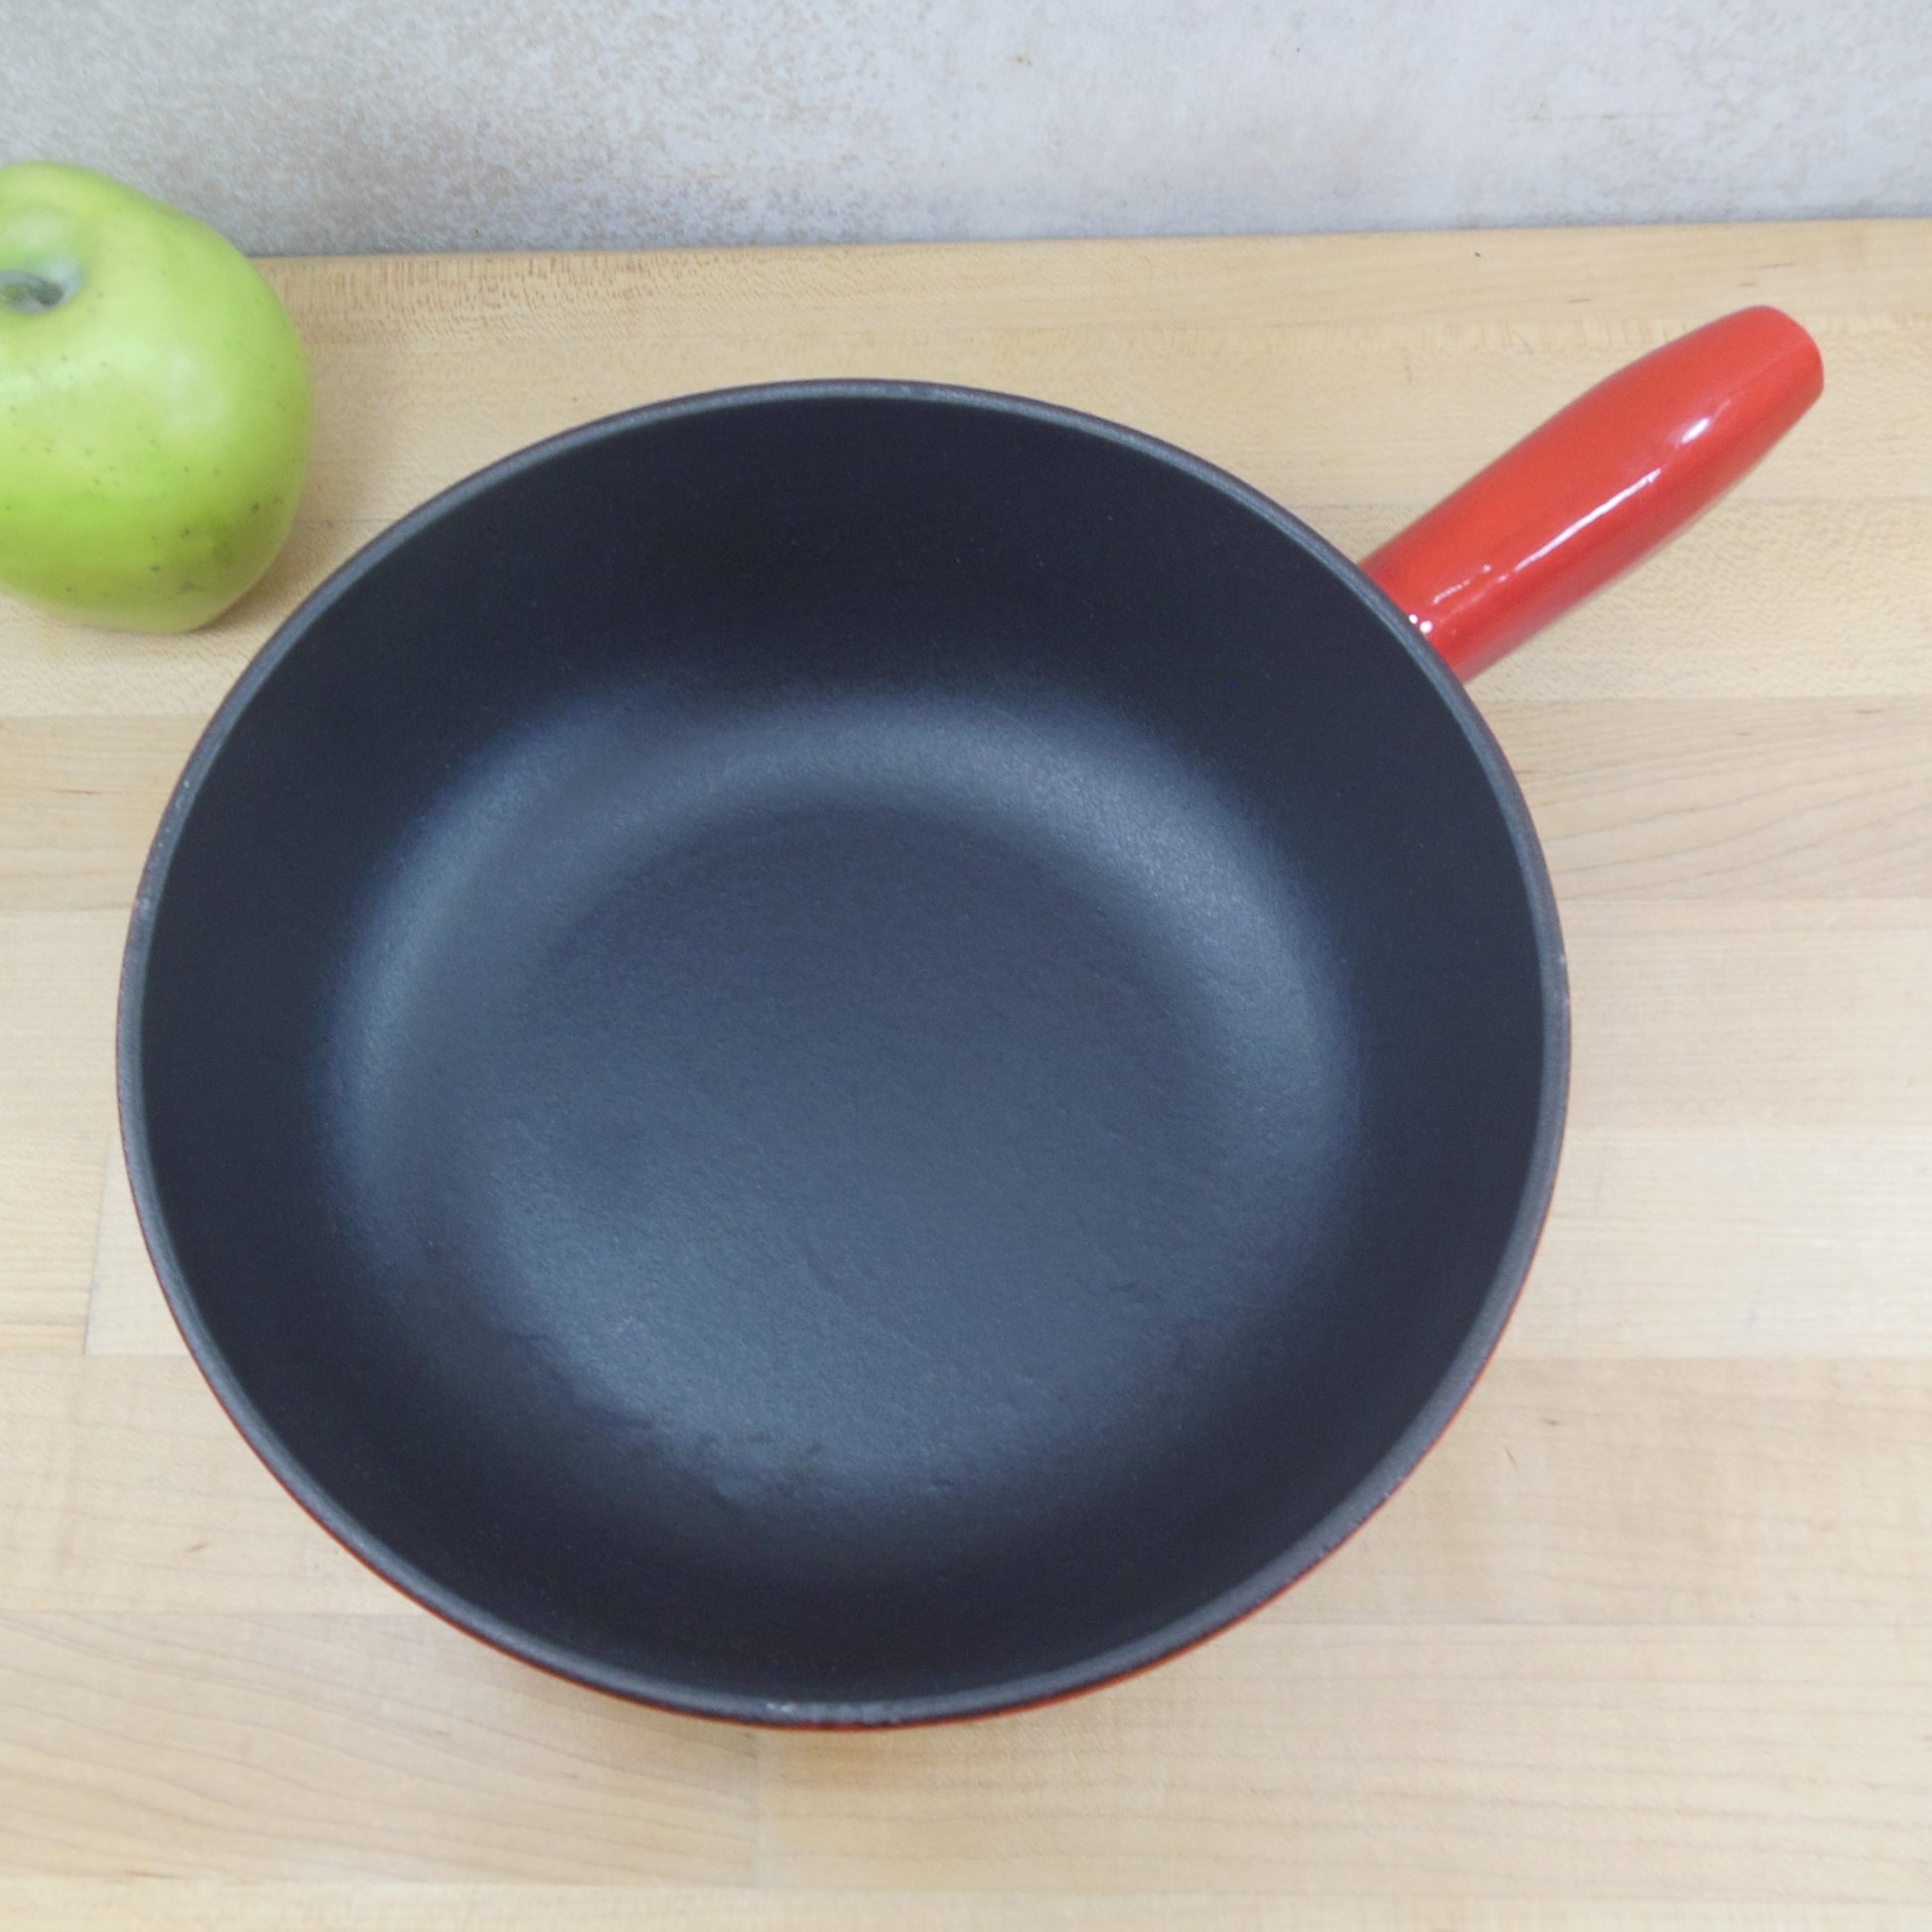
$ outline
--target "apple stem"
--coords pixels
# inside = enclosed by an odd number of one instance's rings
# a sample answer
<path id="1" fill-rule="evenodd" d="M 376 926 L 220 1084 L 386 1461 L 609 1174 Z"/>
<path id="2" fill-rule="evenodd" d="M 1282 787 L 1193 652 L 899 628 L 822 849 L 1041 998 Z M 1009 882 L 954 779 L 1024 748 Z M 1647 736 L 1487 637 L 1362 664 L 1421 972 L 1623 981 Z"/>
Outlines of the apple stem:
<path id="1" fill-rule="evenodd" d="M 30 270 L 0 269 L 0 306 L 22 314 L 34 314 L 48 312 L 61 306 L 72 292 L 71 284 Z"/>

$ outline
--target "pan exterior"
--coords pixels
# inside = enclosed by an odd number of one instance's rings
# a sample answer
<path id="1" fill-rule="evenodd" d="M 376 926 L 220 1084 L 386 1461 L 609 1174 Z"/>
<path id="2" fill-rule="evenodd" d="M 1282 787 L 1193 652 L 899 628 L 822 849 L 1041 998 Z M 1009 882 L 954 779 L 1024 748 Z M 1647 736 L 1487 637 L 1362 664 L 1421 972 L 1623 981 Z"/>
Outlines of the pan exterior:
<path id="1" fill-rule="evenodd" d="M 119 1084 L 135 1201 L 171 1306 L 217 1396 L 281 1481 L 349 1548 L 421 1602 L 521 1658 L 614 1693 L 743 1723 L 887 1725 L 982 1715 L 1093 1687 L 1196 1642 L 1289 1585 L 1361 1523 L 1439 1435 L 1490 1352 L 1527 1267 L 1555 1174 L 1568 1053 L 1562 949 L 1545 870 L 1514 780 L 1466 697 L 1362 575 L 1284 511 L 1197 460 L 1117 427 L 1038 404 L 926 385 L 827 382 L 702 396 L 591 425 L 509 460 L 421 508 L 338 573 L 271 640 L 209 726 L 163 820 L 135 907 L 122 988 Z"/>

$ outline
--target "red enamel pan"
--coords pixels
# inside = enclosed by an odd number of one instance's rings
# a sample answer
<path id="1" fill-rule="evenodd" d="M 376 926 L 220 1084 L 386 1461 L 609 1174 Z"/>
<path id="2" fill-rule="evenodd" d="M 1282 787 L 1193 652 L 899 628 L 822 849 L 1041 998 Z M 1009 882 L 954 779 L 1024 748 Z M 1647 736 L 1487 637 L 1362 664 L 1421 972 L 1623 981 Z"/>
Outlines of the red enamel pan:
<path id="1" fill-rule="evenodd" d="M 1296 1581 L 1387 1498 L 1442 1431 L 1492 1349 L 1530 1261 L 1557 1166 L 1568 1054 L 1566 977 L 1551 889 L 1522 796 L 1460 683 L 1655 546 L 1751 467 L 1820 392 L 1818 351 L 1786 316 L 1755 308 L 1674 341 L 1583 398 L 1359 566 L 1235 478 L 1136 432 L 1041 403 L 912 382 L 810 382 L 692 397 L 588 425 L 504 461 L 414 512 L 339 572 L 279 629 L 207 728 L 161 825 L 135 909 L 121 998 L 120 1082 L 129 1171 L 159 1275 L 193 1352 L 240 1430 L 303 1505 L 400 1589 L 491 1644 L 610 1693 L 740 1722 L 885 1725 L 997 1712 L 1102 1684 L 1200 1640 Z"/>

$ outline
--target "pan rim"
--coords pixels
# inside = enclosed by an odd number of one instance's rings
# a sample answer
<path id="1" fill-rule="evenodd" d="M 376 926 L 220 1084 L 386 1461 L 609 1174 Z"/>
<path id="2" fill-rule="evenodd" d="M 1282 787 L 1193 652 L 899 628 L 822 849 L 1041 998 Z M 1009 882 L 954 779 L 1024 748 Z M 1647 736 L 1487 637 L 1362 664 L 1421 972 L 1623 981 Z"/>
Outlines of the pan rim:
<path id="1" fill-rule="evenodd" d="M 640 1705 L 724 1722 L 783 1728 L 888 1728 L 989 1717 L 1053 1703 L 1133 1676 L 1195 1646 L 1270 1602 L 1337 1550 L 1391 1497 L 1453 1420 L 1496 1348 L 1531 1266 L 1555 1185 L 1568 1101 L 1571 1013 L 1564 943 L 1549 870 L 1518 780 L 1486 721 L 1453 673 L 1364 571 L 1304 521 L 1237 477 L 1176 446 L 1106 418 L 1040 400 L 963 385 L 899 379 L 827 378 L 744 385 L 684 395 L 597 418 L 520 449 L 465 478 L 398 518 L 332 573 L 274 629 L 203 728 L 158 823 L 132 904 L 117 996 L 116 1080 L 120 1137 L 138 1221 L 169 1310 L 198 1368 L 244 1441 L 292 1497 L 349 1554 L 421 1606 L 490 1646 L 556 1676 Z M 693 415 L 809 401 L 935 403 L 1026 418 L 1101 439 L 1181 473 L 1257 515 L 1354 591 L 1435 689 L 1489 782 L 1518 870 L 1537 954 L 1543 1024 L 1542 1075 L 1522 1195 L 1488 1291 L 1449 1363 L 1420 1410 L 1360 1480 L 1317 1524 L 1237 1585 L 1141 1636 L 1049 1670 L 959 1689 L 862 1700 L 790 1700 L 656 1677 L 533 1635 L 431 1577 L 360 1524 L 294 1455 L 250 1397 L 204 1321 L 194 1288 L 173 1247 L 148 1146 L 141 1017 L 151 946 L 170 868 L 204 783 L 256 695 L 336 602 L 421 532 L 499 483 L 587 446 Z"/>

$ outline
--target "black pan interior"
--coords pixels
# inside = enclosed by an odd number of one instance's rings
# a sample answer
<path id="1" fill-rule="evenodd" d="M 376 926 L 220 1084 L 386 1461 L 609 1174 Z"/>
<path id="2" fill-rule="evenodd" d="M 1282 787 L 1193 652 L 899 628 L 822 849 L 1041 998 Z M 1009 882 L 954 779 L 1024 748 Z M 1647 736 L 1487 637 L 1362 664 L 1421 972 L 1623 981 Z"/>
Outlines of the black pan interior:
<path id="1" fill-rule="evenodd" d="M 707 399 L 575 433 L 414 517 L 296 618 L 212 727 L 160 839 L 130 950 L 123 1070 L 131 1166 L 165 1281 L 217 1391 L 298 1495 L 403 1586 L 492 1640 L 608 1688 L 732 1717 L 890 1720 L 988 1708 L 1112 1675 L 1199 1634 L 1307 1566 L 1374 1504 L 1443 1421 L 1502 1319 L 1547 1190 L 1561 1048 L 1560 966 L 1539 864 L 1514 792 L 1468 710 L 1332 556 L 1259 498 L 1170 451 L 1057 412 L 954 392 L 842 385 Z"/>

